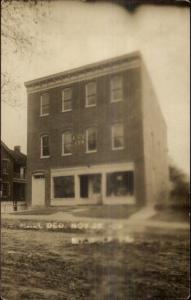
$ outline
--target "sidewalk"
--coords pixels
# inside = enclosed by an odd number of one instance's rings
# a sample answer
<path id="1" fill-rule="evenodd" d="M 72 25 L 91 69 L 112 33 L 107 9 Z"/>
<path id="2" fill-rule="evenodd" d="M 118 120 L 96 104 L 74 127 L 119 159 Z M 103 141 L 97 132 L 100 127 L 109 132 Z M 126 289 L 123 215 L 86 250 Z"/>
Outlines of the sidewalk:
<path id="1" fill-rule="evenodd" d="M 126 232 L 133 231 L 140 231 L 144 230 L 148 227 L 158 228 L 165 229 L 189 229 L 189 223 L 179 222 L 174 222 L 158 221 L 151 217 L 155 216 L 156 212 L 152 206 L 146 206 L 126 219 L 111 219 L 83 217 L 76 216 L 71 213 L 73 212 L 58 212 L 46 215 L 41 214 L 36 216 L 33 209 L 30 214 L 23 215 L 19 213 L 14 213 L 2 214 L 2 227 L 9 227 L 10 223 L 13 229 L 15 225 L 18 229 L 19 223 L 23 225 L 20 227 L 26 226 L 26 228 L 32 229 L 33 227 L 37 229 L 60 229 L 67 228 L 80 229 L 103 230 L 115 232 L 120 231 Z M 78 208 L 74 211 L 79 211 L 86 210 L 86 208 Z M 37 224 L 37 227 L 34 225 Z"/>
<path id="2" fill-rule="evenodd" d="M 127 224 L 130 225 L 138 225 L 142 226 L 168 229 L 188 229 L 190 228 L 190 224 L 189 223 L 179 222 L 174 222 L 160 221 L 152 219 L 150 219 L 156 215 L 156 211 L 153 206 L 147 206 L 139 211 L 135 214 L 130 217 L 127 221 Z"/>

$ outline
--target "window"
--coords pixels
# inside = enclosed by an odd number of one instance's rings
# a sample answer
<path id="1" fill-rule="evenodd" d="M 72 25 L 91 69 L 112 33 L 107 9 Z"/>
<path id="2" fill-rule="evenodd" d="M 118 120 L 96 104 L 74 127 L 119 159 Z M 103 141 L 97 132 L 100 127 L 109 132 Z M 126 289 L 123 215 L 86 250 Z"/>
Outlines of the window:
<path id="1" fill-rule="evenodd" d="M 9 164 L 9 160 L 7 159 L 3 159 L 2 162 L 2 174 L 8 174 Z"/>
<path id="2" fill-rule="evenodd" d="M 91 198 L 92 196 L 92 194 L 100 194 L 101 192 L 101 174 L 91 174 L 87 175 L 81 175 L 79 176 L 80 180 L 80 197 L 83 198 Z"/>
<path id="3" fill-rule="evenodd" d="M 53 178 L 54 182 L 54 198 L 74 198 L 75 194 L 74 189 L 74 176 L 58 176 L 60 177 L 55 177 Z"/>
<path id="4" fill-rule="evenodd" d="M 86 84 L 86 105 L 84 106 L 89 107 L 96 106 L 96 82 L 90 82 Z"/>
<path id="5" fill-rule="evenodd" d="M 97 132 L 96 128 L 93 127 L 86 130 L 86 152 L 88 153 L 92 152 L 96 152 L 97 148 Z"/>
<path id="6" fill-rule="evenodd" d="M 106 179 L 107 177 L 107 196 L 132 196 L 134 192 L 134 175 L 133 171 L 127 171 L 123 172 L 120 172 L 108 173 Z"/>
<path id="7" fill-rule="evenodd" d="M 65 132 L 62 136 L 62 155 L 71 155 L 72 153 L 72 133 L 69 131 Z"/>
<path id="8" fill-rule="evenodd" d="M 62 93 L 62 110 L 63 112 L 67 111 L 71 111 L 72 109 L 72 90 L 71 88 L 67 88 L 63 90 Z"/>
<path id="9" fill-rule="evenodd" d="M 49 145 L 49 136 L 47 135 L 43 135 L 41 138 L 41 158 L 45 158 L 50 156 Z"/>
<path id="10" fill-rule="evenodd" d="M 118 102 L 123 100 L 123 91 L 122 76 L 117 75 L 111 78 L 111 102 Z"/>
<path id="11" fill-rule="evenodd" d="M 9 197 L 9 183 L 7 182 L 3 182 L 2 185 L 2 197 L 5 198 Z"/>
<path id="12" fill-rule="evenodd" d="M 43 116 L 49 115 L 49 94 L 46 93 L 46 94 L 41 95 L 41 100 L 40 111 L 40 115 Z"/>
<path id="13" fill-rule="evenodd" d="M 123 149 L 124 147 L 124 132 L 123 125 L 121 124 L 116 124 L 112 126 L 112 149 L 114 150 Z"/>
<path id="14" fill-rule="evenodd" d="M 25 178 L 25 167 L 21 167 L 20 170 L 20 178 Z"/>

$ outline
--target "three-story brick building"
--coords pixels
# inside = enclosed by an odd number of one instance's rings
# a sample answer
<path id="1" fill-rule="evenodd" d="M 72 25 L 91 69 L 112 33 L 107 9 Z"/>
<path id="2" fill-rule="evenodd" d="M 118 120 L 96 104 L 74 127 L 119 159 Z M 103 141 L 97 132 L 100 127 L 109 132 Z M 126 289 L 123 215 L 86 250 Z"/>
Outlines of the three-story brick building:
<path id="1" fill-rule="evenodd" d="M 25 83 L 28 95 L 28 140 L 27 157 L 28 179 L 28 205 L 53 205 L 94 204 L 100 203 L 107 204 L 141 204 L 158 201 L 162 196 L 165 200 L 168 190 L 168 174 L 166 125 L 159 106 L 150 80 L 139 52 L 126 55 L 34 80 Z"/>

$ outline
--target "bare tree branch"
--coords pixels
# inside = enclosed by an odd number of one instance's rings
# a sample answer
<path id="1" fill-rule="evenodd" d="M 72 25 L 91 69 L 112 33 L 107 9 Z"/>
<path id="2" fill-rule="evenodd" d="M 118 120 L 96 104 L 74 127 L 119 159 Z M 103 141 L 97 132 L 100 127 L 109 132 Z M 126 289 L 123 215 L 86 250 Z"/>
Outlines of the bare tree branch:
<path id="1" fill-rule="evenodd" d="M 3 67 L 2 70 L 1 81 L 2 101 L 12 106 L 20 105 L 19 100 L 15 96 L 21 87 L 21 85 L 17 83 L 17 78 L 14 78 L 10 71 L 10 69 L 7 62 L 8 58 L 12 60 L 16 55 L 26 55 L 26 53 L 28 57 L 31 57 L 35 47 L 35 43 L 37 43 L 37 38 L 34 30 L 30 30 L 39 24 L 37 22 L 44 22 L 50 14 L 50 10 L 48 5 L 49 1 L 39 1 L 31 0 L 27 1 L 3 0 L 1 2 L 1 26 L 2 48 L 2 62 Z"/>

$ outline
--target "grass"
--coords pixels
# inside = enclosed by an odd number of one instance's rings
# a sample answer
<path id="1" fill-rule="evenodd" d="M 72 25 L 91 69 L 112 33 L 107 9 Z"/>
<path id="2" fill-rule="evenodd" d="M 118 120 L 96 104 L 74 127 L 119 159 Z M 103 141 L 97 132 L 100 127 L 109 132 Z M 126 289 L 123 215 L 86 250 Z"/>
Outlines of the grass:
<path id="1" fill-rule="evenodd" d="M 153 232 L 149 231 L 134 235 L 135 242 L 130 244 L 120 244 L 116 242 L 105 244 L 98 243 L 89 245 L 85 244 L 78 245 L 64 244 L 63 233 L 37 232 L 32 231 L 29 233 L 19 230 L 3 230 L 2 257 L 2 296 L 7 299 L 20 300 L 66 300 L 80 300 L 84 299 L 89 300 L 131 300 L 184 299 L 188 296 L 189 288 L 189 231 L 170 231 L 166 232 L 162 231 Z"/>

